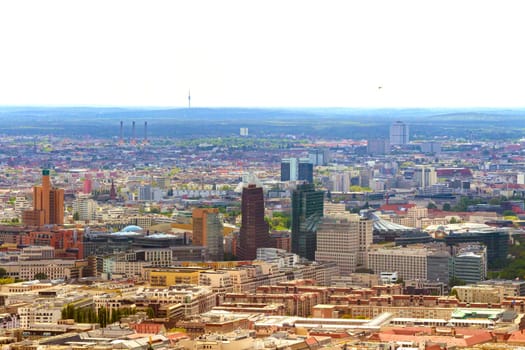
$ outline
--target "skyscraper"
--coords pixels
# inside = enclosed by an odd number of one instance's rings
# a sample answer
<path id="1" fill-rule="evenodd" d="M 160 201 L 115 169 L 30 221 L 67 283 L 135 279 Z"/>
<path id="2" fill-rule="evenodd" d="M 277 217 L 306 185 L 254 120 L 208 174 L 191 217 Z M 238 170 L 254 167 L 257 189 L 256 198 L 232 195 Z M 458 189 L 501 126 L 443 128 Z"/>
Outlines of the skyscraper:
<path id="1" fill-rule="evenodd" d="M 241 211 L 242 215 L 242 219 L 239 238 L 239 245 L 237 251 L 237 258 L 240 260 L 254 260 L 256 257 L 256 252 L 257 248 L 266 247 L 270 247 L 269 232 L 269 226 L 264 217 L 264 196 L 262 187 L 258 187 L 254 184 L 250 184 L 243 188 L 242 195 Z"/>
<path id="2" fill-rule="evenodd" d="M 297 164 L 297 158 L 286 158 L 281 160 L 281 181 L 293 181 L 297 180 L 297 173 L 298 169 Z"/>
<path id="3" fill-rule="evenodd" d="M 293 158 L 286 158 L 282 159 L 281 164 L 281 181 L 306 181 L 313 184 L 313 164 L 309 158 L 300 158 L 300 159 L 291 157 Z"/>
<path id="4" fill-rule="evenodd" d="M 292 252 L 310 260 L 314 260 L 316 248 L 316 233 L 317 227 L 323 215 L 323 204 L 324 192 L 315 190 L 314 184 L 300 184 L 292 193 Z"/>
<path id="5" fill-rule="evenodd" d="M 219 216 L 219 212 L 217 208 L 195 208 L 192 213 L 193 231 L 193 237 L 192 244 L 198 246 L 203 246 L 208 248 L 209 256 L 210 260 L 216 261 L 220 261 L 224 259 L 224 249 L 223 226 Z"/>
<path id="6" fill-rule="evenodd" d="M 423 166 L 419 166 L 414 169 L 414 173 L 413 177 L 416 183 L 419 188 L 425 188 L 433 186 L 437 183 L 437 175 L 435 170 L 433 167 Z"/>
<path id="7" fill-rule="evenodd" d="M 319 225 L 317 235 L 317 249 L 315 255 L 316 261 L 323 262 L 335 262 L 339 267 L 341 275 L 347 275 L 355 271 L 358 266 L 366 267 L 366 256 L 368 249 L 372 243 L 373 229 L 373 224 L 372 220 L 364 219 L 356 214 L 352 214 L 344 212 L 328 214 L 324 217 Z"/>
<path id="8" fill-rule="evenodd" d="M 42 186 L 33 186 L 33 210 L 23 212 L 23 221 L 26 225 L 39 226 L 50 224 L 63 225 L 64 221 L 64 190 L 51 187 L 48 168 L 42 171 Z"/>
<path id="9" fill-rule="evenodd" d="M 409 129 L 408 125 L 401 121 L 396 121 L 395 123 L 391 125 L 390 130 L 390 144 L 393 145 L 405 145 L 409 143 Z"/>
<path id="10" fill-rule="evenodd" d="M 305 181 L 306 181 L 311 184 L 313 183 L 313 165 L 310 161 L 309 159 L 300 159 L 298 165 L 298 180 Z"/>

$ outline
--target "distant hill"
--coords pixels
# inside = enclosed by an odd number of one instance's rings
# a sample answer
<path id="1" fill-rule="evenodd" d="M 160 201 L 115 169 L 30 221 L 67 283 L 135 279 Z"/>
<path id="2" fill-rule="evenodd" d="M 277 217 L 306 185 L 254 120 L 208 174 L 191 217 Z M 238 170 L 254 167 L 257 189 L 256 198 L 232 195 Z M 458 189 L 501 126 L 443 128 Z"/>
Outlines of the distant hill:
<path id="1" fill-rule="evenodd" d="M 152 137 L 175 137 L 180 138 L 229 136 L 238 134 L 240 127 L 249 127 L 251 135 L 274 135 L 291 134 L 303 136 L 334 138 L 350 138 L 361 139 L 377 137 L 387 137 L 390 124 L 396 120 L 402 120 L 409 124 L 411 135 L 416 138 L 443 137 L 463 137 L 468 133 L 480 139 L 519 138 L 525 129 L 525 109 L 465 109 L 427 108 L 388 109 L 340 108 L 193 108 L 189 110 L 185 108 L 77 107 L 34 107 L 14 106 L 12 107 L 0 107 L 0 133 L 12 135 L 53 135 L 71 137 L 81 136 L 104 137 L 118 137 L 120 121 L 124 121 L 124 132 L 128 137 L 131 133 L 131 121 L 136 121 L 136 137 L 143 136 L 144 121 L 148 121 L 148 134 Z"/>

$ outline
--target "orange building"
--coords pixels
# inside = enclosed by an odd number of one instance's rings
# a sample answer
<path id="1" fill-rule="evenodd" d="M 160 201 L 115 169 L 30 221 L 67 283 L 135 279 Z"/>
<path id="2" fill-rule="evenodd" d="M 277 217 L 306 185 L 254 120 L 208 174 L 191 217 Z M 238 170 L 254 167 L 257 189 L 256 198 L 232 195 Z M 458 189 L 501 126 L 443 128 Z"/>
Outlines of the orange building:
<path id="1" fill-rule="evenodd" d="M 64 221 L 64 190 L 62 189 L 52 188 L 51 185 L 48 168 L 42 171 L 42 186 L 33 186 L 33 210 L 23 212 L 23 220 L 24 224 L 32 226 L 39 226 L 51 224 L 59 225 L 63 225 Z"/>
<path id="2" fill-rule="evenodd" d="M 83 259 L 83 231 L 59 229 L 59 230 L 33 231 L 29 233 L 28 245 L 39 246 L 52 246 L 55 250 L 55 257 L 60 258 L 70 258 Z"/>
<path id="3" fill-rule="evenodd" d="M 216 208 L 194 208 L 192 214 L 192 223 L 193 227 L 192 244 L 196 246 L 202 246 L 208 248 L 209 259 L 213 261 L 219 260 L 223 260 L 224 256 L 224 242 L 223 225 L 219 215 L 219 210 Z"/>

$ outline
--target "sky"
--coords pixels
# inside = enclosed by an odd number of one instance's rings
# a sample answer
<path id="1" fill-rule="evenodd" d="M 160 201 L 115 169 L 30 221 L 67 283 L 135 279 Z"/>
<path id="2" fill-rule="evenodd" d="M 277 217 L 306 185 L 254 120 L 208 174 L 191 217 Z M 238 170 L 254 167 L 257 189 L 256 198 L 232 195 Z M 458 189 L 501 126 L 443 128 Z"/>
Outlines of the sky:
<path id="1" fill-rule="evenodd" d="M 0 105 L 164 106 L 187 107 L 190 89 L 192 107 L 495 107 L 525 107 L 523 84 L 525 80 L 524 1 L 442 0 L 437 1 L 371 0 L 356 1 L 317 0 L 172 0 L 168 1 L 102 0 L 6 0 L 0 2 Z"/>

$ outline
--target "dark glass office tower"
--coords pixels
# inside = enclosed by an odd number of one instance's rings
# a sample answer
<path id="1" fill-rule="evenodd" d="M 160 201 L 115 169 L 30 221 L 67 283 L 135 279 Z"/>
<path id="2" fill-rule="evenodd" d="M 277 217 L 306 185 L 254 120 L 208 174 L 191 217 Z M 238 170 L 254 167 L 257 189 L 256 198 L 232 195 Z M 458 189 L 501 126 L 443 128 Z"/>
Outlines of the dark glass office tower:
<path id="1" fill-rule="evenodd" d="M 292 252 L 300 256 L 313 261 L 315 259 L 316 241 L 316 233 L 317 227 L 323 215 L 323 202 L 324 192 L 315 190 L 314 184 L 303 184 L 298 186 L 292 193 Z"/>
<path id="2" fill-rule="evenodd" d="M 308 160 L 303 160 L 301 159 L 298 164 L 298 180 L 301 180 L 306 181 L 311 184 L 313 183 L 313 164 Z"/>
<path id="3" fill-rule="evenodd" d="M 237 256 L 238 260 L 252 260 L 256 259 L 256 252 L 257 248 L 266 247 L 270 247 L 269 230 L 269 226 L 264 217 L 264 196 L 262 187 L 257 187 L 254 183 L 243 188 L 241 208 L 242 212 L 242 220 L 239 238 L 239 244 L 237 250 Z"/>

